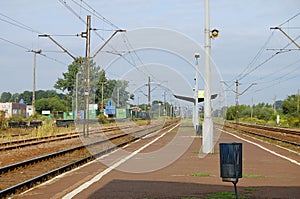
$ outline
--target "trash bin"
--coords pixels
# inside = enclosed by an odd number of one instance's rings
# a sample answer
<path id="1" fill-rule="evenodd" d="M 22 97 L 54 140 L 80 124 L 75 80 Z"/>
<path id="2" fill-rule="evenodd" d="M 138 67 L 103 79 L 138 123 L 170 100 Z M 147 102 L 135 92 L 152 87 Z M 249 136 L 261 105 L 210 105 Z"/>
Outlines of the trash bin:
<path id="1" fill-rule="evenodd" d="M 196 133 L 197 135 L 201 135 L 202 133 L 202 125 L 200 124 L 201 125 L 196 125 Z"/>
<path id="2" fill-rule="evenodd" d="M 231 182 L 236 183 L 238 182 L 238 178 L 242 178 L 242 143 L 220 143 L 219 148 L 220 146 L 220 171 L 222 179 L 225 182 Z"/>

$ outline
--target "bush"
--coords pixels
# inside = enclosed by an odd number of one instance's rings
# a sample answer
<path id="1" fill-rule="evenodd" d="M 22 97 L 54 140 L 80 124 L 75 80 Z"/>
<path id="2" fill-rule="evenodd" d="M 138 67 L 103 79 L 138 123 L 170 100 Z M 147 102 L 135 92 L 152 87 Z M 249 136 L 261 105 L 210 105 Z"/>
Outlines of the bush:
<path id="1" fill-rule="evenodd" d="M 2 130 L 6 129 L 7 125 L 7 121 L 5 117 L 5 111 L 2 111 L 1 109 L 0 114 L 0 129 Z"/>
<path id="2" fill-rule="evenodd" d="M 109 123 L 107 117 L 105 115 L 101 114 L 99 114 L 98 117 L 98 122 L 101 124 L 105 124 Z"/>

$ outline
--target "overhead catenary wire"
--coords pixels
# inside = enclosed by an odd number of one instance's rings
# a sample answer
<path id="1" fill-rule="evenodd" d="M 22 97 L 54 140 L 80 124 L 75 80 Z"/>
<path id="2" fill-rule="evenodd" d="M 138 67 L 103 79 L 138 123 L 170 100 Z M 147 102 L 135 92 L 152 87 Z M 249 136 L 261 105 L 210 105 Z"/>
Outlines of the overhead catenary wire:
<path id="1" fill-rule="evenodd" d="M 74 0 L 70 0 L 82 9 L 86 11 L 94 16 L 99 19 L 103 21 L 116 29 L 120 29 L 119 27 L 114 24 L 98 12 L 94 9 L 88 4 L 85 1 L 81 0 L 79 1 L 82 3 L 88 7 L 88 8 L 82 6 L 84 5 L 80 4 Z"/>
<path id="2" fill-rule="evenodd" d="M 290 46 L 293 42 L 290 42 L 282 48 L 278 50 L 277 51 L 277 52 L 273 54 L 269 57 L 254 68 L 250 71 L 249 70 L 249 74 L 253 72 L 255 70 L 262 66 L 266 63 L 270 61 L 272 59 L 277 55 L 281 53 L 285 53 L 290 51 L 284 51 L 286 48 Z M 269 77 L 275 74 L 281 70 L 277 70 L 276 72 L 272 72 L 266 75 L 264 75 L 264 76 L 253 81 L 254 82 L 255 82 L 265 79 L 267 77 Z M 285 69 L 291 65 L 295 64 L 293 63 L 291 64 L 290 64 L 284 67 L 281 67 Z M 296 40 L 300 38 L 300 35 L 299 35 L 294 39 Z M 300 62 L 298 61 L 300 60 L 296 61 L 296 63 Z M 238 80 L 240 80 L 244 77 L 242 77 Z"/>
<path id="3" fill-rule="evenodd" d="M 235 78 L 234 77 L 232 81 L 235 79 L 241 80 L 252 73 L 256 70 L 264 65 L 272 59 L 277 55 L 285 51 L 282 51 L 287 48 L 293 42 L 290 42 L 285 46 L 281 49 L 276 52 L 266 59 L 257 65 L 255 67 L 254 65 L 260 57 L 266 48 L 274 34 L 274 32 L 273 30 L 270 36 L 269 36 L 267 40 L 264 44 L 262 48 L 260 48 L 260 49 L 256 55 L 242 72 Z M 294 19 L 298 16 L 300 15 L 300 12 L 299 12 L 278 26 L 279 27 L 284 25 Z M 300 37 L 298 37 L 293 40 L 296 40 Z"/>
<path id="4" fill-rule="evenodd" d="M 66 0 L 57 0 L 64 6 L 74 15 L 83 23 L 86 25 L 86 21 L 73 9 L 70 5 L 68 5 Z M 105 42 L 105 38 L 101 36 L 101 35 L 96 32 L 92 32 L 103 41 Z M 109 43 L 108 46 L 110 46 Z"/>
<path id="5" fill-rule="evenodd" d="M 271 82 L 269 81 L 259 82 L 268 78 L 269 78 L 274 75 L 279 74 L 279 72 L 281 72 L 288 69 L 296 64 L 300 62 L 300 59 L 298 59 L 298 60 L 294 62 L 287 65 L 285 65 L 281 67 L 277 70 L 274 70 L 274 71 L 254 80 L 255 82 L 260 83 Z M 292 71 L 294 71 L 293 69 Z"/>
<path id="6" fill-rule="evenodd" d="M 299 70 L 300 69 L 300 65 L 299 67 L 295 68 L 292 70 L 278 77 L 268 81 L 262 82 L 260 82 L 260 84 L 271 83 L 277 81 L 278 81 L 291 74 L 293 74 Z"/>
<path id="7" fill-rule="evenodd" d="M 87 7 L 85 7 L 80 3 L 79 3 L 74 0 L 69 0 L 71 1 L 79 7 L 79 8 L 84 10 L 91 14 L 97 18 L 112 26 L 112 27 L 117 29 L 117 30 L 121 29 L 116 25 L 112 23 L 112 22 L 107 19 L 83 0 L 79 0 Z M 113 54 L 118 55 L 128 63 L 139 71 L 145 73 L 145 75 L 150 76 L 155 79 L 155 75 L 154 77 L 148 70 L 148 74 L 147 74 L 139 69 L 133 58 L 132 57 L 132 61 L 131 61 L 123 55 L 127 53 L 119 53 L 112 45 L 108 44 L 107 43 L 108 48 L 110 48 L 113 52 Z M 83 22 L 85 23 L 85 22 L 77 12 L 69 5 L 68 5 L 66 0 L 59 0 L 60 4 L 61 3 L 78 18 Z M 134 54 L 141 63 L 143 64 L 143 63 L 141 59 L 133 49 L 132 52 L 128 46 L 128 53 L 129 53 L 133 52 Z M 101 35 L 94 31 L 93 33 L 97 36 L 103 41 L 105 42 L 106 41 Z M 130 43 L 127 37 L 128 45 L 132 47 Z M 99 30 L 101 29 L 97 29 L 95 30 Z M 132 56 L 131 53 L 130 56 Z M 108 69 L 107 67 L 106 70 Z M 133 64 L 132 62 L 133 60 Z"/>
<path id="8" fill-rule="evenodd" d="M 2 13 L 0 13 L 0 16 L 4 17 L 9 20 L 1 19 L 0 17 L 0 20 L 5 22 L 11 25 L 15 26 L 24 30 L 39 34 L 44 34 L 40 31 L 36 30 L 29 26 L 17 20 Z M 24 49 L 29 52 L 31 52 L 33 51 L 29 48 L 12 41 L 9 40 L 1 37 L 0 39 L 3 41 L 4 41 L 13 45 L 21 48 Z M 48 59 L 64 65 L 66 65 L 67 64 L 63 62 L 51 57 L 46 55 L 47 54 L 39 53 L 42 56 Z"/>
<path id="9" fill-rule="evenodd" d="M 246 75 L 244 74 L 247 74 L 247 71 L 249 71 L 253 64 L 259 59 L 266 48 L 266 47 L 269 43 L 274 34 L 274 31 L 272 31 L 272 32 L 269 36 L 266 41 L 263 45 L 258 52 L 250 62 L 245 68 L 237 77 L 232 79 L 231 81 L 235 80 L 233 79 L 237 79 L 241 80 L 240 78 Z"/>
<path id="10" fill-rule="evenodd" d="M 0 37 L 0 40 L 4 41 L 11 44 L 26 50 L 29 51 L 31 51 L 31 49 L 24 46 L 11 41 L 4 38 Z"/>
<path id="11" fill-rule="evenodd" d="M 63 5 L 74 15 L 81 21 L 86 25 L 86 21 L 78 14 L 77 13 L 74 9 L 70 8 L 72 7 L 68 5 L 66 1 L 67 0 L 57 0 Z"/>
<path id="12" fill-rule="evenodd" d="M 31 27 L 12 18 L 2 13 L 0 13 L 1 16 L 6 18 L 6 19 L 0 18 L 1 21 L 8 23 L 22 29 L 32 32 L 39 34 L 41 34 L 41 32 L 37 30 L 36 30 Z M 9 20 L 6 20 L 7 18 Z"/>
<path id="13" fill-rule="evenodd" d="M 289 81 L 296 78 L 299 78 L 299 75 L 294 75 L 296 76 L 289 77 L 283 80 L 279 80 L 279 81 L 268 85 L 259 89 L 252 91 L 255 93 L 262 91 L 266 89 L 268 89 L 284 82 Z"/>
<path id="14" fill-rule="evenodd" d="M 143 66 L 144 64 L 142 60 L 135 50 L 134 49 L 131 43 L 126 35 L 122 35 L 123 37 L 123 41 L 127 49 L 130 56 L 134 63 L 136 69 L 143 73 L 144 73 L 144 76 L 145 74 L 147 79 L 147 76 L 151 76 L 151 78 L 156 80 L 158 81 L 156 77 L 150 72 L 146 66 L 145 67 L 146 72 L 142 71 L 138 68 L 136 67 L 137 65 L 133 56 L 134 54 L 135 56 L 141 65 Z M 131 53 L 132 52 L 134 53 Z"/>
<path id="15" fill-rule="evenodd" d="M 241 80 L 243 79 L 250 74 L 256 70 L 264 65 L 271 60 L 276 56 L 281 53 L 287 52 L 289 51 L 284 51 L 286 48 L 292 44 L 292 42 L 290 42 L 282 48 L 278 50 L 276 51 L 278 52 L 276 52 L 260 63 L 246 73 L 242 76 L 239 78 L 237 79 Z M 300 35 L 295 39 L 296 41 L 300 36 Z"/>
<path id="16" fill-rule="evenodd" d="M 294 19 L 298 16 L 300 15 L 300 12 L 299 12 L 287 20 L 285 21 L 281 24 L 278 26 L 280 27 Z"/>
<path id="17" fill-rule="evenodd" d="M 7 39 L 0 37 L 0 40 L 4 41 L 18 47 L 23 49 L 27 51 L 28 52 L 33 52 L 33 50 L 29 48 L 22 45 L 16 43 Z M 39 53 L 39 55 L 44 56 L 46 58 L 61 64 L 64 65 L 66 65 L 66 63 L 65 63 L 54 58 L 53 58 L 41 53 Z"/>

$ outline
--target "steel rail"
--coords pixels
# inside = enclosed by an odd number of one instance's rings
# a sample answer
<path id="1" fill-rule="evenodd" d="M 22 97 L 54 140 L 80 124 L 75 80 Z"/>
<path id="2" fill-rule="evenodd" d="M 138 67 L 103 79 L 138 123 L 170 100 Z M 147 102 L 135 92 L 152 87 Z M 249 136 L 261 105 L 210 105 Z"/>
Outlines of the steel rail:
<path id="1" fill-rule="evenodd" d="M 45 143 L 59 141 L 63 140 L 76 138 L 80 136 L 78 132 L 74 132 L 70 133 L 58 134 L 56 135 L 46 136 L 38 138 L 38 137 L 21 140 L 17 140 L 9 142 L 6 142 L 0 143 L 0 151 L 9 150 L 26 147 L 28 146 L 32 146 Z M 102 132 L 107 132 L 120 129 L 120 127 L 107 127 L 100 130 L 102 134 Z M 128 126 L 124 126 L 124 128 L 129 128 Z M 96 131 L 96 133 L 98 132 L 100 131 Z"/>
<path id="2" fill-rule="evenodd" d="M 274 137 L 272 136 L 266 135 L 259 133 L 247 130 L 241 129 L 227 125 L 228 124 L 224 124 L 225 127 L 227 127 L 241 131 L 247 133 L 262 137 L 278 141 L 292 145 L 299 147 L 300 147 L 300 143 L 294 142 L 287 140 L 279 138 Z M 253 125 L 252 128 L 255 128 Z"/>
<path id="3" fill-rule="evenodd" d="M 291 134 L 296 135 L 300 135 L 300 130 L 295 129 L 291 129 L 279 127 L 275 127 L 262 125 L 242 123 L 239 123 L 239 125 L 244 126 L 255 128 L 257 128 L 265 130 L 273 131 L 283 133 Z"/>
<path id="4" fill-rule="evenodd" d="M 20 162 L 2 167 L 0 169 L 0 174 L 6 173 L 7 172 L 12 171 L 20 167 L 25 167 L 29 165 L 49 159 L 57 157 L 68 153 L 73 152 L 77 150 L 81 150 L 84 148 L 96 145 L 113 140 L 124 137 L 129 135 L 138 133 L 143 131 L 146 129 L 140 129 L 129 133 L 125 133 L 115 136 L 105 139 L 91 143 L 87 145 L 84 145 L 75 147 L 57 152 L 52 153 L 42 156 L 34 158 Z M 159 126 L 160 125 L 156 125 L 149 128 L 154 128 Z"/>

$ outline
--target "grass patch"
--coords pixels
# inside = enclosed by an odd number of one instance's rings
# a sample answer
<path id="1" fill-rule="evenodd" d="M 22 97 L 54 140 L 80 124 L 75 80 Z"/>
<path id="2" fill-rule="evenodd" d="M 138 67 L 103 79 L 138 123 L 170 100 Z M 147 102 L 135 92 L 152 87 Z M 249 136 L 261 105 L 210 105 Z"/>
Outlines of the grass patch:
<path id="1" fill-rule="evenodd" d="M 246 187 L 245 189 L 244 187 L 244 191 L 250 192 L 258 190 L 256 189 L 258 188 L 250 187 Z"/>
<path id="2" fill-rule="evenodd" d="M 245 178 L 263 178 L 266 177 L 258 174 L 257 174 L 243 174 L 242 177 Z"/>
<path id="3" fill-rule="evenodd" d="M 189 176 L 200 177 L 210 177 L 211 175 L 210 174 L 202 173 L 197 173 L 193 174 L 189 174 Z"/>
<path id="4" fill-rule="evenodd" d="M 192 153 L 197 154 L 202 154 L 203 153 L 202 150 L 194 150 L 196 151 L 192 151 Z M 212 153 L 208 153 L 208 154 L 213 155 L 221 153 L 217 150 L 218 151 L 213 151 Z"/>
<path id="5" fill-rule="evenodd" d="M 205 199 L 234 199 L 236 198 L 235 193 L 229 192 L 220 192 L 218 193 L 210 194 L 205 197 Z M 241 199 L 246 199 L 249 198 L 244 195 L 240 195 L 239 193 L 238 198 Z"/>
<path id="6" fill-rule="evenodd" d="M 178 132 L 178 128 L 174 128 L 176 129 L 172 129 L 169 133 L 177 133 Z"/>
<path id="7" fill-rule="evenodd" d="M 195 150 L 197 151 L 192 151 L 193 154 L 200 154 L 202 152 L 199 150 Z"/>

